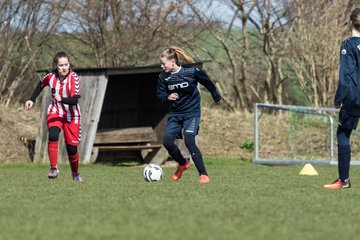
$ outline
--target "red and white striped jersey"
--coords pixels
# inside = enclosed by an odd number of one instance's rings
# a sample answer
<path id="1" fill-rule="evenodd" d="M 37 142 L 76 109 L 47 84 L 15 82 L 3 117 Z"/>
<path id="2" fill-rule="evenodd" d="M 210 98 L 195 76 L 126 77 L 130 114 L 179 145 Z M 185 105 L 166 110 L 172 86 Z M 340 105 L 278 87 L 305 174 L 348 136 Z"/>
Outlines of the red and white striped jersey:
<path id="1" fill-rule="evenodd" d="M 60 95 L 63 98 L 71 98 L 75 96 L 80 97 L 80 80 L 77 74 L 71 69 L 66 78 L 61 81 L 57 72 L 52 72 L 45 75 L 41 81 L 41 87 L 43 88 L 49 85 L 49 90 L 51 93 L 51 97 L 55 93 Z M 80 123 L 81 112 L 80 111 L 80 104 L 72 105 L 65 104 L 56 101 L 54 97 L 52 97 L 51 102 L 47 110 L 47 114 L 55 114 L 61 117 L 65 117 L 69 123 L 70 122 Z"/>

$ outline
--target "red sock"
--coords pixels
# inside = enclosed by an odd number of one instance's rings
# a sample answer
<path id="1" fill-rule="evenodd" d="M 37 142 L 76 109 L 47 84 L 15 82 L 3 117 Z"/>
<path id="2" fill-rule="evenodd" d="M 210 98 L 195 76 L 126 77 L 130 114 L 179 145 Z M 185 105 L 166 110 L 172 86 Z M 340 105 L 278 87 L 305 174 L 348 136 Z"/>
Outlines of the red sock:
<path id="1" fill-rule="evenodd" d="M 74 173 L 78 173 L 78 166 L 79 160 L 79 156 L 78 151 L 75 155 L 69 156 L 69 161 L 71 168 L 72 172 Z"/>
<path id="2" fill-rule="evenodd" d="M 57 168 L 58 160 L 58 141 L 53 141 L 55 142 L 48 141 L 48 151 L 50 164 L 51 168 Z"/>

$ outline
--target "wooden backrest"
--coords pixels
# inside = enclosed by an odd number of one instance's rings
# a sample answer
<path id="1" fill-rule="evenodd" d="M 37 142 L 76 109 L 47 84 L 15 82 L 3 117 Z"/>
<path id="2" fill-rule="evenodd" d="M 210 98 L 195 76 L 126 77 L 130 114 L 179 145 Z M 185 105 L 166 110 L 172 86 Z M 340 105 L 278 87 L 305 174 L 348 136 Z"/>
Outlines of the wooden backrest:
<path id="1" fill-rule="evenodd" d="M 99 145 L 111 144 L 132 143 L 139 143 L 158 142 L 158 140 L 153 128 L 149 127 L 137 127 L 133 128 L 111 129 L 104 129 L 97 131 L 95 139 L 94 144 Z"/>

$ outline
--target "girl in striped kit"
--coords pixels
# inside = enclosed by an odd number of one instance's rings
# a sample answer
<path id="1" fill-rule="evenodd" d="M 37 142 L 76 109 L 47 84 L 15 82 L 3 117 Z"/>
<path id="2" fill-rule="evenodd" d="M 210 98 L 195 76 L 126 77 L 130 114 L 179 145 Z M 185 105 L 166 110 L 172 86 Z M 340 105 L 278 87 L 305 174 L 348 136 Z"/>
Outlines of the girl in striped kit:
<path id="1" fill-rule="evenodd" d="M 58 161 L 58 146 L 59 134 L 62 129 L 72 173 L 73 181 L 82 182 L 82 179 L 78 171 L 79 155 L 77 149 L 81 136 L 81 118 L 80 107 L 78 101 L 80 97 L 80 81 L 78 75 L 71 69 L 71 65 L 69 57 L 65 52 L 57 52 L 53 59 L 53 66 L 55 70 L 45 75 L 41 81 L 37 85 L 31 97 L 25 104 L 25 109 L 30 109 L 33 105 L 40 92 L 47 86 L 51 92 L 51 102 L 47 110 L 47 117 L 46 117 L 49 135 L 48 140 L 48 151 L 50 163 L 50 171 L 48 175 L 48 179 L 56 179 L 59 171 L 57 167 Z"/>

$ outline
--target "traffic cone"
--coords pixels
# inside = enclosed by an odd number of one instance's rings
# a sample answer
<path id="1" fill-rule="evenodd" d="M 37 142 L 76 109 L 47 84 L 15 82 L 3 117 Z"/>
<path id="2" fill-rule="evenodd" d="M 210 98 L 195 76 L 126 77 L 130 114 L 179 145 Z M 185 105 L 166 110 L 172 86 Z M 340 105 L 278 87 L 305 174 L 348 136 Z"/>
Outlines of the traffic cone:
<path id="1" fill-rule="evenodd" d="M 309 163 L 308 163 L 306 164 L 305 164 L 301 171 L 300 170 L 299 175 L 309 175 L 311 176 L 318 175 L 318 174 L 314 167 Z"/>

